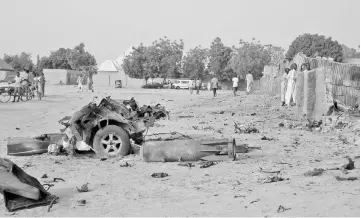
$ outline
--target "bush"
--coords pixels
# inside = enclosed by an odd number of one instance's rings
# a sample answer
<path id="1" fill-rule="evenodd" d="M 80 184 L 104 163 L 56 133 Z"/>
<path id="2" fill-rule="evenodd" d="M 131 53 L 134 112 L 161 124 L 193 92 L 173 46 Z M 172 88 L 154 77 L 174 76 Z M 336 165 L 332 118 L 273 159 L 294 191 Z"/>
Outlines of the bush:
<path id="1" fill-rule="evenodd" d="M 152 84 L 147 84 L 142 86 L 142 88 L 147 89 L 162 89 L 163 87 L 163 85 L 159 83 L 154 83 Z"/>

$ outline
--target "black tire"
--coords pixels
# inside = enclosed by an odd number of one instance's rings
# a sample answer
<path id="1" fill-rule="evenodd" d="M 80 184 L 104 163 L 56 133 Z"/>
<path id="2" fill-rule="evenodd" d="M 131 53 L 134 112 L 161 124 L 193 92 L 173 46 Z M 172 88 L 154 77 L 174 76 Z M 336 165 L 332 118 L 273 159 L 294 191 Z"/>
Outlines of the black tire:
<path id="1" fill-rule="evenodd" d="M 4 91 L 0 93 L 0 102 L 6 103 L 7 102 L 11 99 L 11 92 L 9 91 Z"/>
<path id="2" fill-rule="evenodd" d="M 130 139 L 128 133 L 121 127 L 114 125 L 108 125 L 102 129 L 98 130 L 94 137 L 93 144 L 93 148 L 97 154 L 101 156 L 101 157 L 108 156 L 125 156 L 129 154 L 130 152 Z M 110 146 L 105 142 L 111 143 L 111 145 Z M 114 143 L 113 140 L 119 141 Z"/>
<path id="3" fill-rule="evenodd" d="M 178 86 L 174 89 L 180 89 L 180 87 Z"/>

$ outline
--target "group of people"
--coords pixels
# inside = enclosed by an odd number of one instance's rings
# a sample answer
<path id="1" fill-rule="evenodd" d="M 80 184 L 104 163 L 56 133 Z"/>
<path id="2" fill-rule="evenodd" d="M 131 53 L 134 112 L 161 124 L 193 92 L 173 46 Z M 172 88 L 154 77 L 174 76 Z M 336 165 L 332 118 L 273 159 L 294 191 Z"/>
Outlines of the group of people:
<path id="1" fill-rule="evenodd" d="M 196 94 L 199 95 L 199 91 L 202 87 L 202 83 L 200 78 L 199 77 L 194 80 L 192 80 L 190 86 L 189 85 L 190 95 L 191 93 L 192 95 L 194 87 L 196 90 Z M 213 94 L 213 98 L 217 96 L 217 91 L 219 88 L 219 81 L 217 77 L 213 77 L 210 82 L 208 88 L 208 89 L 212 90 Z M 246 76 L 247 89 L 247 93 L 250 93 L 252 89 L 253 79 L 253 77 L 250 70 Z M 232 79 L 233 87 L 233 91 L 235 97 L 238 90 L 239 83 L 239 79 L 236 74 Z"/>
<path id="2" fill-rule="evenodd" d="M 297 88 L 296 90 L 298 80 L 297 65 L 298 64 L 294 63 L 289 67 L 291 68 L 285 68 L 284 71 L 282 78 L 281 85 L 281 96 L 282 106 L 289 105 L 287 106 L 292 106 L 296 105 Z M 309 63 L 305 63 L 301 65 L 300 73 L 306 70 L 309 71 L 310 69 L 310 65 Z"/>
<path id="3" fill-rule="evenodd" d="M 38 94 L 42 96 L 44 96 L 45 82 L 45 78 L 43 73 L 40 73 L 37 77 L 34 72 L 32 77 L 28 75 L 30 74 L 29 70 L 26 70 L 24 76 L 22 77 L 20 76 L 20 72 L 17 72 L 17 74 L 14 79 L 15 81 L 13 87 L 14 85 L 14 98 L 12 102 L 15 102 L 17 97 L 17 101 L 18 103 L 23 92 L 24 89 L 24 93 L 28 99 L 29 91 L 29 87 L 31 86 L 38 90 Z"/>

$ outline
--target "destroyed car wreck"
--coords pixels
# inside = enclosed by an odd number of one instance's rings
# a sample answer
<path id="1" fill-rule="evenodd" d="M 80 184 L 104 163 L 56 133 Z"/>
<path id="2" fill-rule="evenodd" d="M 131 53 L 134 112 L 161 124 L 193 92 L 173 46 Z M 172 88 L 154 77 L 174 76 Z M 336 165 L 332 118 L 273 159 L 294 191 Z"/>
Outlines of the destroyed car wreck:
<path id="1" fill-rule="evenodd" d="M 46 138 L 45 141 L 42 137 L 30 138 L 16 138 L 8 140 L 8 155 L 28 155 L 46 153 L 50 144 L 57 144 L 69 154 L 73 153 L 75 149 L 80 150 L 93 150 L 99 156 L 108 156 L 127 155 L 132 153 L 131 140 L 140 145 L 144 142 L 144 133 L 148 128 L 153 126 L 155 121 L 164 118 L 169 117 L 169 113 L 164 107 L 159 104 L 152 106 L 145 105 L 141 107 L 132 97 L 130 100 L 114 100 L 109 97 L 101 99 L 99 104 L 94 103 L 94 98 L 92 102 L 82 108 L 72 116 L 66 116 L 58 122 L 66 127 L 60 131 L 63 132 L 57 136 L 64 137 L 59 142 L 59 137 L 51 137 L 56 139 Z M 55 134 L 46 134 L 49 135 L 57 135 Z"/>

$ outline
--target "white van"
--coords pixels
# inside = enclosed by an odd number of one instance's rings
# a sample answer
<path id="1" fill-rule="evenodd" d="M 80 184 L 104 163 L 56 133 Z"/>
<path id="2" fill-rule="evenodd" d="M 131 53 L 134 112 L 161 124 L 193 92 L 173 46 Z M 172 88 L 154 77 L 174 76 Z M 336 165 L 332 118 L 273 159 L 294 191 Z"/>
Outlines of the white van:
<path id="1" fill-rule="evenodd" d="M 174 88 L 177 89 L 189 89 L 190 85 L 194 82 L 191 80 L 177 80 L 173 85 Z"/>

